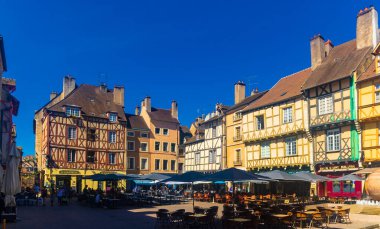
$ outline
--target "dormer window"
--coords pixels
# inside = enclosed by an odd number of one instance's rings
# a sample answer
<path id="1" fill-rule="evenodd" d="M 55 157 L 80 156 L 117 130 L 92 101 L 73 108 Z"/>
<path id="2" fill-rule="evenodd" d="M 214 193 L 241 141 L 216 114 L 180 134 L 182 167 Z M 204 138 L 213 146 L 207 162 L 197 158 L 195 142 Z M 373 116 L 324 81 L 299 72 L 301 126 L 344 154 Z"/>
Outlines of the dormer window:
<path id="1" fill-rule="evenodd" d="M 116 122 L 117 120 L 117 114 L 115 113 L 109 113 L 109 118 L 110 122 Z"/>
<path id="2" fill-rule="evenodd" d="M 67 106 L 66 109 L 66 115 L 69 116 L 80 117 L 80 109 L 77 107 L 73 107 Z"/>

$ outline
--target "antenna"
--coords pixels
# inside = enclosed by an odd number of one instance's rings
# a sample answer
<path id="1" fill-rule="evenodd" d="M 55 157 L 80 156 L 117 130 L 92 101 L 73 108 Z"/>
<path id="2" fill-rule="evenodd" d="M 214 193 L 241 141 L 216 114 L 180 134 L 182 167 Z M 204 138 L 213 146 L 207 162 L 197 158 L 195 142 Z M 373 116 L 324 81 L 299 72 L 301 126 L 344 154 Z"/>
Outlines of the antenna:
<path id="1" fill-rule="evenodd" d="M 249 95 L 252 91 L 253 89 L 254 91 L 254 85 L 257 85 L 258 84 L 255 79 L 258 77 L 255 75 L 251 75 L 246 77 L 247 81 L 246 79 L 247 85 L 247 90 L 249 93 Z"/>

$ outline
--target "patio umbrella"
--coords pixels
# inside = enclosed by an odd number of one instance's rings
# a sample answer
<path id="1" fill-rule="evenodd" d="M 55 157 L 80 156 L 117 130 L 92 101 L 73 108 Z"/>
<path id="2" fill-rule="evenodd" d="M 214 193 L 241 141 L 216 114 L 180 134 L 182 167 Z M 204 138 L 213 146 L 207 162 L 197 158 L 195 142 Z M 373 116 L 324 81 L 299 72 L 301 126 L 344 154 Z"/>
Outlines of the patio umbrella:
<path id="1" fill-rule="evenodd" d="M 192 191 L 193 207 L 193 211 L 194 209 L 194 204 L 195 206 L 194 199 L 194 191 L 193 186 L 195 181 L 196 182 L 204 181 L 205 174 L 198 172 L 194 171 L 190 171 L 179 175 L 176 175 L 172 177 L 165 180 L 161 181 L 161 183 L 180 182 L 191 184 Z"/>
<path id="2" fill-rule="evenodd" d="M 157 173 L 154 173 L 150 174 L 142 175 L 139 180 L 149 180 L 160 181 L 165 180 L 169 178 L 170 178 L 170 176 Z"/>
<path id="3" fill-rule="evenodd" d="M 332 180 L 337 181 L 361 181 L 366 179 L 363 178 L 353 174 L 348 174 L 350 175 L 346 175 Z"/>
<path id="4" fill-rule="evenodd" d="M 20 157 L 19 153 L 16 148 L 15 142 L 12 142 L 11 148 L 5 173 L 3 184 L 1 191 L 5 194 L 5 206 L 16 206 L 15 198 L 14 195 L 21 192 L 21 187 L 19 173 L 19 169 Z"/>
<path id="5" fill-rule="evenodd" d="M 313 174 L 309 172 L 298 172 L 294 174 L 293 175 L 309 181 L 312 182 L 325 181 L 329 180 L 329 178 L 315 174 Z"/>
<path id="6" fill-rule="evenodd" d="M 258 175 L 264 176 L 270 178 L 274 180 L 283 181 L 309 181 L 309 179 L 299 177 L 282 171 L 277 170 L 273 170 L 273 171 L 258 173 Z"/>
<path id="7" fill-rule="evenodd" d="M 238 182 L 243 182 L 264 183 L 268 183 L 269 180 L 271 180 L 270 178 L 255 174 L 239 169 L 233 167 L 228 169 L 227 169 L 217 172 L 206 177 L 204 179 L 208 181 L 219 182 L 217 181 L 232 182 L 233 186 L 233 207 L 235 204 L 235 183 Z"/>

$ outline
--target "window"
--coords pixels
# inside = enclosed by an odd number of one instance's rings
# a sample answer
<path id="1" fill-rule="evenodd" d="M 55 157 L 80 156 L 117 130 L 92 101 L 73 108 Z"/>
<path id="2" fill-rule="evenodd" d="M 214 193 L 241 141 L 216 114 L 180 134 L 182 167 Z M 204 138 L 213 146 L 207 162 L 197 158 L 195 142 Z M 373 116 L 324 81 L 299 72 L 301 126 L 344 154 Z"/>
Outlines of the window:
<path id="1" fill-rule="evenodd" d="M 86 158 L 86 162 L 89 163 L 94 163 L 95 161 L 95 152 L 93 151 L 87 151 Z"/>
<path id="2" fill-rule="evenodd" d="M 200 153 L 195 153 L 195 165 L 201 164 L 200 163 Z"/>
<path id="3" fill-rule="evenodd" d="M 340 192 L 340 181 L 334 181 L 333 184 L 333 192 L 338 193 Z"/>
<path id="4" fill-rule="evenodd" d="M 155 170 L 160 170 L 160 159 L 155 159 Z"/>
<path id="5" fill-rule="evenodd" d="M 140 136 L 143 138 L 149 138 L 149 133 L 147 132 L 142 132 Z"/>
<path id="6" fill-rule="evenodd" d="M 109 131 L 109 142 L 112 143 L 116 143 L 116 132 L 114 131 Z"/>
<path id="7" fill-rule="evenodd" d="M 117 120 L 117 114 L 115 113 L 109 113 L 109 118 L 110 122 L 116 122 Z"/>
<path id="8" fill-rule="evenodd" d="M 238 140 L 241 136 L 241 127 L 239 126 L 240 127 L 235 127 L 235 136 Z"/>
<path id="9" fill-rule="evenodd" d="M 79 117 L 80 115 L 80 109 L 76 107 L 66 107 L 66 115 L 69 116 Z"/>
<path id="10" fill-rule="evenodd" d="M 354 193 L 355 191 L 355 185 L 354 181 L 343 181 L 343 192 L 348 193 L 352 193 L 350 192 Z"/>
<path id="11" fill-rule="evenodd" d="M 143 152 L 147 152 L 148 150 L 148 143 L 144 142 L 143 141 L 140 145 L 140 150 Z"/>
<path id="12" fill-rule="evenodd" d="M 334 129 L 332 130 L 328 130 L 327 133 L 327 150 L 328 152 L 335 151 L 339 151 L 340 149 L 340 130 L 338 129 Z"/>
<path id="13" fill-rule="evenodd" d="M 168 160 L 163 160 L 163 170 L 168 170 Z"/>
<path id="14" fill-rule="evenodd" d="M 95 141 L 96 139 L 96 129 L 91 129 L 91 128 L 87 130 L 87 139 L 90 141 Z"/>
<path id="15" fill-rule="evenodd" d="M 216 125 L 212 126 L 212 138 L 215 138 L 216 136 L 216 126 L 214 126 Z"/>
<path id="16" fill-rule="evenodd" d="M 128 131 L 127 133 L 128 137 L 134 137 L 135 135 L 136 134 L 132 131 Z"/>
<path id="17" fill-rule="evenodd" d="M 108 160 L 109 164 L 113 165 L 116 164 L 116 160 L 115 153 L 109 153 L 108 156 Z"/>
<path id="18" fill-rule="evenodd" d="M 183 169 L 183 163 L 178 163 L 178 171 L 182 171 Z"/>
<path id="19" fill-rule="evenodd" d="M 209 153 L 209 163 L 212 164 L 212 163 L 216 163 L 216 151 L 214 150 L 210 150 Z"/>
<path id="20" fill-rule="evenodd" d="M 163 128 L 163 135 L 169 135 L 169 130 L 165 128 L 164 130 Z"/>
<path id="21" fill-rule="evenodd" d="M 68 139 L 76 139 L 77 135 L 77 131 L 76 127 L 70 127 L 72 126 L 68 127 Z"/>
<path id="22" fill-rule="evenodd" d="M 257 124 L 256 128 L 257 130 L 261 130 L 264 129 L 264 116 L 262 115 L 258 116 L 256 116 L 256 126 Z"/>
<path id="23" fill-rule="evenodd" d="M 286 156 L 293 156 L 297 154 L 296 149 L 296 137 L 288 137 L 290 138 L 286 138 L 285 140 Z"/>
<path id="24" fill-rule="evenodd" d="M 319 98 L 318 101 L 319 115 L 323 115 L 328 114 L 333 112 L 333 100 L 332 96 L 327 96 L 325 97 Z"/>
<path id="25" fill-rule="evenodd" d="M 75 162 L 75 161 L 76 157 L 75 159 L 76 151 L 73 149 L 68 149 L 67 152 L 67 161 L 70 162 Z"/>
<path id="26" fill-rule="evenodd" d="M 261 158 L 270 158 L 270 142 L 265 142 L 263 144 L 262 142 L 260 149 L 261 147 Z"/>
<path id="27" fill-rule="evenodd" d="M 160 134 L 161 130 L 160 132 L 160 128 L 155 128 L 155 134 Z"/>
<path id="28" fill-rule="evenodd" d="M 375 87 L 375 102 L 378 103 L 380 102 L 380 84 L 376 84 Z"/>
<path id="29" fill-rule="evenodd" d="M 288 108 L 284 108 L 283 111 L 283 123 L 291 123 L 293 121 L 292 118 L 292 107 L 286 107 Z"/>
<path id="30" fill-rule="evenodd" d="M 141 158 L 141 166 L 140 164 L 141 170 L 148 170 L 148 159 L 146 158 Z"/>
<path id="31" fill-rule="evenodd" d="M 160 142 L 155 142 L 155 151 L 160 151 Z"/>
<path id="32" fill-rule="evenodd" d="M 171 143 L 171 152 L 175 153 L 176 151 L 176 144 L 175 143 Z"/>
<path id="33" fill-rule="evenodd" d="M 133 157 L 129 157 L 128 160 L 128 169 L 135 169 L 135 158 Z"/>
<path id="34" fill-rule="evenodd" d="M 164 152 L 168 152 L 168 144 L 169 143 L 165 142 L 163 144 L 163 150 Z"/>
<path id="35" fill-rule="evenodd" d="M 171 160 L 171 170 L 174 171 L 175 171 L 176 163 L 176 161 L 175 160 Z"/>
<path id="36" fill-rule="evenodd" d="M 133 141 L 128 141 L 127 146 L 128 151 L 134 151 L 135 149 L 135 142 Z"/>
<path id="37" fill-rule="evenodd" d="M 235 161 L 237 162 L 241 162 L 241 150 L 239 149 L 238 148 L 235 152 Z"/>

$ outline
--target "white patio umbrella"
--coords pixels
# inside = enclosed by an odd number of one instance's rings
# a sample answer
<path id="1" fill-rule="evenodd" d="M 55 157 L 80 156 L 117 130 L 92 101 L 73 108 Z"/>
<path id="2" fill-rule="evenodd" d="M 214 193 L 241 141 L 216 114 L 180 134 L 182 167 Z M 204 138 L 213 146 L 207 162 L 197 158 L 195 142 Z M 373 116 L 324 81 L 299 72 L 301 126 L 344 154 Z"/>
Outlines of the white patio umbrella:
<path id="1" fill-rule="evenodd" d="M 11 146 L 8 163 L 7 162 L 6 169 L 3 184 L 1 190 L 5 195 L 5 206 L 16 206 L 15 198 L 14 195 L 21 192 L 21 187 L 19 173 L 19 169 L 20 157 L 19 153 L 16 148 L 15 142 L 13 142 Z"/>

